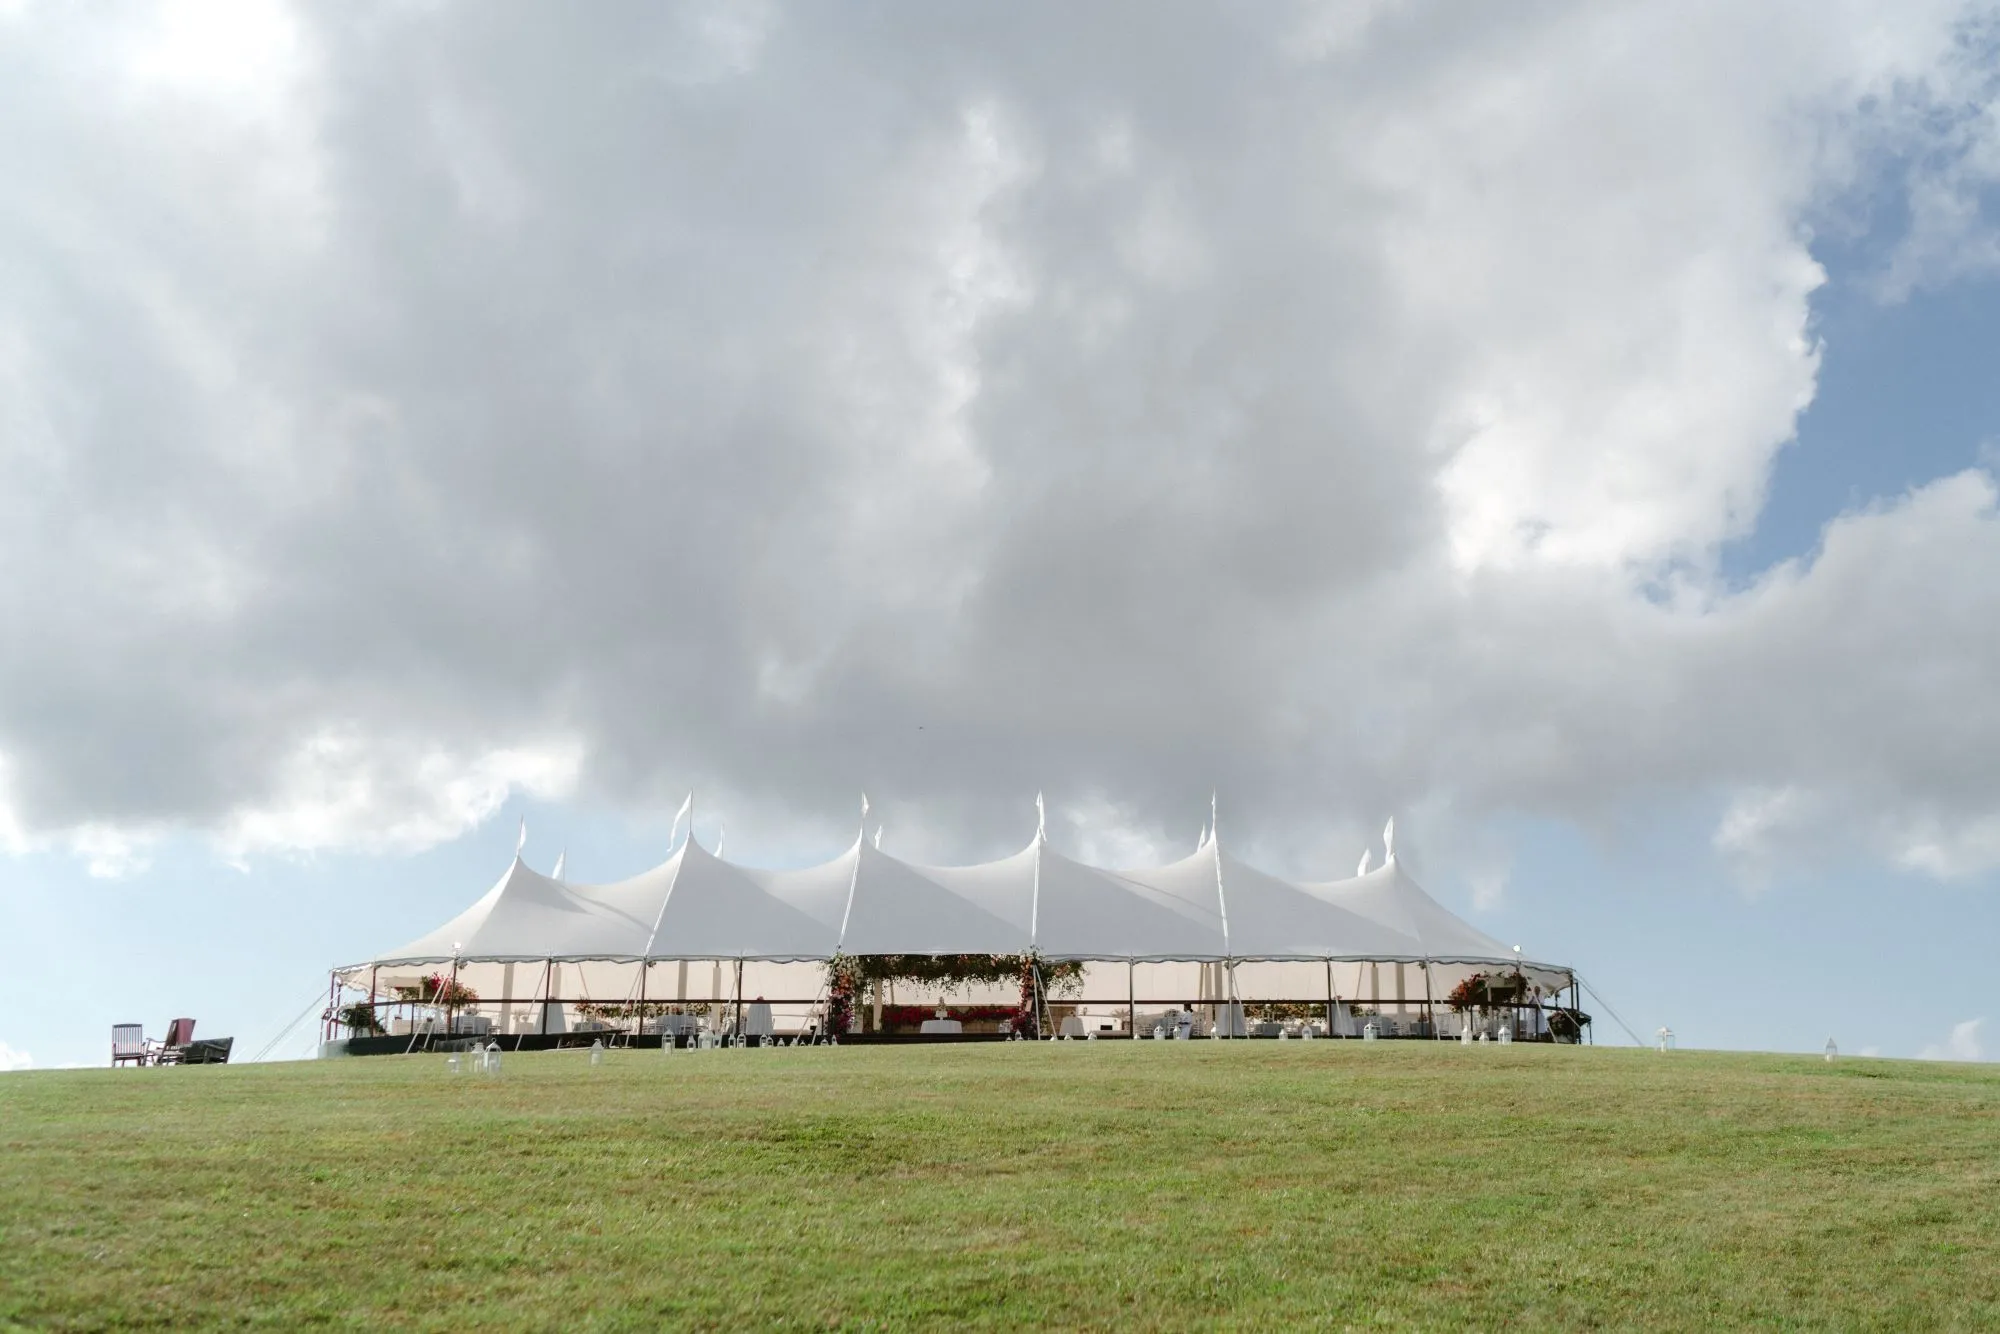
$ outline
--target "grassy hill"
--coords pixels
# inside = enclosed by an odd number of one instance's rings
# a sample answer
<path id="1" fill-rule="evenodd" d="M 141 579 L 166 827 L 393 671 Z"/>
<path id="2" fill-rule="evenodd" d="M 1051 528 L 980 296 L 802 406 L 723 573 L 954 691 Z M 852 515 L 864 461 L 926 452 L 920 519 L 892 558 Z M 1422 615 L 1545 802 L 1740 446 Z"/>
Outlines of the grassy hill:
<path id="1" fill-rule="evenodd" d="M 1092 1043 L 612 1054 L 595 1070 L 581 1053 L 509 1056 L 501 1077 L 448 1076 L 439 1056 L 236 1067 L 33 1073 L 0 1077 L 0 1326 L 393 1325 L 437 1329 L 823 1326 L 1636 1325 L 2000 1326 L 2000 1068 L 1679 1052 L 1411 1043 Z"/>

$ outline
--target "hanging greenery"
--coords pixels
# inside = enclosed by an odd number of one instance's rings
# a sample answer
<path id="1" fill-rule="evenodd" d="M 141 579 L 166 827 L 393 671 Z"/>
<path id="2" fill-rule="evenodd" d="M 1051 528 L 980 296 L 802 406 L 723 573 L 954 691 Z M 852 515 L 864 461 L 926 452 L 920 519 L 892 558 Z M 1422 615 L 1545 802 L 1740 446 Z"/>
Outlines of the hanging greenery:
<path id="1" fill-rule="evenodd" d="M 830 970 L 839 964 L 858 983 L 893 980 L 924 984 L 946 995 L 982 984 L 1010 983 L 1018 978 L 1024 970 L 1039 966 L 1046 992 L 1063 995 L 1081 990 L 1083 967 L 1080 963 L 1043 961 L 1031 954 L 951 954 L 941 955 L 887 954 L 839 956 L 829 964 Z"/>
<path id="2" fill-rule="evenodd" d="M 635 1018 L 654 1018 L 665 1015 L 706 1013 L 713 1002 L 664 1002 L 660 1001 L 592 1002 L 576 1002 L 574 1008 L 581 1017 L 605 1020 L 625 1020 Z"/>

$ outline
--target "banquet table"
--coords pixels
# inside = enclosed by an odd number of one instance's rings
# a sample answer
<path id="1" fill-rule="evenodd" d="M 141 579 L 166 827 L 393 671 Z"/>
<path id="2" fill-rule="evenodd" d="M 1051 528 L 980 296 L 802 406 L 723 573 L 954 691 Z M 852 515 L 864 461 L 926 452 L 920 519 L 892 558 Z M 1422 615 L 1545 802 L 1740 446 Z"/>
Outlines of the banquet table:
<path id="1" fill-rule="evenodd" d="M 961 1034 L 963 1030 L 962 1022 L 955 1019 L 941 1019 L 934 1018 L 921 1021 L 920 1034 Z"/>

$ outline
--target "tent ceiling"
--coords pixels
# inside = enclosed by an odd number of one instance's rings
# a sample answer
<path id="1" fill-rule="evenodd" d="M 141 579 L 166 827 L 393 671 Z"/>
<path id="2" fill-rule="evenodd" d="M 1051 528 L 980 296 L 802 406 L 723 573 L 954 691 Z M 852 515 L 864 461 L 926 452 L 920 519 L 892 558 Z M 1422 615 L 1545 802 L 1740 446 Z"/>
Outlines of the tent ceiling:
<path id="1" fill-rule="evenodd" d="M 945 868 L 909 864 L 859 841 L 828 864 L 779 872 L 734 866 L 688 840 L 661 865 L 624 881 L 598 886 L 564 884 L 531 870 L 517 858 L 487 895 L 435 931 L 340 972 L 452 960 L 593 959 L 704 959 L 821 960 L 836 954 L 1038 953 L 1052 959 L 1114 960 L 1347 959 L 1515 963 L 1517 952 L 1455 916 L 1427 894 L 1394 859 L 1364 877 L 1324 883 L 1296 883 L 1266 874 L 1223 853 L 1213 839 L 1189 858 L 1167 866 L 1114 872 L 1070 861 L 1038 839 L 1019 854 L 983 865 Z"/>

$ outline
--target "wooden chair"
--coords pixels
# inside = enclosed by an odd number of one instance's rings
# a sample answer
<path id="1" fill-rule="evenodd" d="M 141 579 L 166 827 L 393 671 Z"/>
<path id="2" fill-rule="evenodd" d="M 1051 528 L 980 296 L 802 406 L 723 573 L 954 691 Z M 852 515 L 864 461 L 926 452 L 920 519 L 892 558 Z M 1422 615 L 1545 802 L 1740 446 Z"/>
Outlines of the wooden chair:
<path id="1" fill-rule="evenodd" d="M 112 1063 L 114 1067 L 127 1062 L 142 1065 L 149 1063 L 152 1053 L 143 1035 L 143 1024 L 118 1024 L 113 1026 L 112 1041 Z"/>
<path id="2" fill-rule="evenodd" d="M 176 1018 L 170 1021 L 166 1037 L 159 1047 L 155 1059 L 156 1064 L 181 1063 L 188 1045 L 193 1041 L 195 1020 L 191 1018 Z"/>

